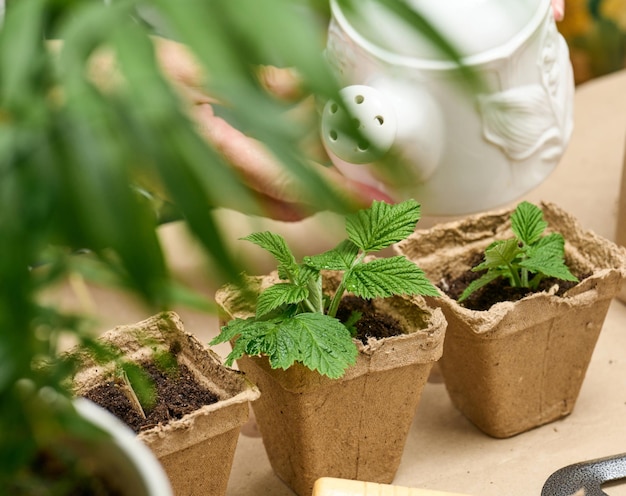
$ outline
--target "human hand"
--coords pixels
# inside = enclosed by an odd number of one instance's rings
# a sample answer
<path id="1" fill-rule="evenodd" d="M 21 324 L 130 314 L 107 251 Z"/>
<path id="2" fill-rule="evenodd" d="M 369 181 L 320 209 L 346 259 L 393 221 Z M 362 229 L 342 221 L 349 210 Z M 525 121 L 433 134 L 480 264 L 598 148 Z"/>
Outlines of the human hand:
<path id="1" fill-rule="evenodd" d="M 551 1 L 554 17 L 556 21 L 560 21 L 564 19 L 565 6 L 564 4 L 565 0 L 553 0 Z"/>
<path id="2" fill-rule="evenodd" d="M 244 134 L 215 113 L 214 106 L 219 103 L 202 89 L 203 73 L 184 46 L 168 40 L 156 38 L 155 43 L 157 56 L 165 76 L 174 83 L 190 106 L 190 114 L 194 119 L 202 136 L 219 152 L 238 174 L 257 200 L 260 208 L 257 213 L 277 220 L 296 221 L 315 213 L 315 207 L 302 200 L 307 197 L 304 187 L 272 154 L 261 142 Z M 358 207 L 368 207 L 374 199 L 393 202 L 387 195 L 369 186 L 345 178 L 335 169 L 322 166 L 314 159 L 324 160 L 325 156 L 316 133 L 312 144 L 303 145 L 303 151 L 310 159 L 310 165 L 335 192 Z M 293 115 L 294 119 L 309 118 L 315 114 L 312 98 L 303 98 L 297 76 L 292 71 L 273 68 L 262 68 L 259 75 L 266 89 L 279 98 L 290 100 L 301 100 Z M 238 210 L 242 207 L 234 199 L 233 204 L 222 206 Z"/>

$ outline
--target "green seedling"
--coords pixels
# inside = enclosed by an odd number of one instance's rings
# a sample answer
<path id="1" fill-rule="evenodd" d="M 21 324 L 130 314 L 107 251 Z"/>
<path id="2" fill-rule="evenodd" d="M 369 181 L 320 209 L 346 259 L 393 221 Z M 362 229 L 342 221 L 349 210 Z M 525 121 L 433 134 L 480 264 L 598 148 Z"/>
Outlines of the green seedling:
<path id="1" fill-rule="evenodd" d="M 140 364 L 123 360 L 117 360 L 115 374 L 124 384 L 124 391 L 131 402 L 143 418 L 154 408 L 157 402 L 157 390 L 153 380 Z M 176 341 L 170 345 L 169 349 L 157 349 L 154 345 L 152 348 L 152 354 L 150 358 L 158 370 L 170 378 L 175 379 L 179 376 L 179 365 L 177 359 L 177 355 L 180 351 L 181 347 L 180 342 Z M 144 341 L 148 344 L 148 339 Z"/>
<path id="2" fill-rule="evenodd" d="M 297 362 L 330 378 L 340 378 L 347 368 L 356 362 L 357 349 L 350 330 L 335 317 L 342 297 L 347 292 L 366 299 L 404 294 L 438 296 L 438 291 L 428 280 L 422 270 L 403 256 L 366 260 L 366 257 L 404 239 L 413 232 L 420 217 L 420 205 L 412 199 L 395 205 L 375 201 L 369 209 L 361 210 L 345 218 L 348 237 L 333 249 L 318 255 L 304 257 L 303 261 L 298 263 L 282 236 L 269 232 L 255 233 L 243 238 L 269 251 L 277 259 L 280 282 L 266 289 L 257 296 L 255 316 L 245 319 L 233 319 L 210 344 L 234 341 L 232 352 L 225 358 L 228 366 L 243 355 L 267 355 L 272 367 L 286 369 Z M 342 278 L 334 295 L 323 294 L 322 275 L 323 270 L 342 271 Z"/>
<path id="3" fill-rule="evenodd" d="M 543 218 L 543 213 L 539 207 L 525 201 L 519 204 L 511 216 L 511 225 L 514 237 L 504 240 L 495 241 L 485 249 L 483 262 L 471 269 L 476 272 L 486 271 L 481 277 L 473 281 L 464 291 L 458 299 L 459 303 L 468 298 L 471 294 L 493 281 L 500 278 L 506 278 L 512 287 L 536 289 L 543 278 L 551 277 L 567 281 L 578 281 L 566 265 L 564 259 L 564 238 L 558 233 L 543 234 L 547 227 L 547 223 Z"/>
<path id="4" fill-rule="evenodd" d="M 138 365 L 134 363 L 125 361 L 121 361 L 116 364 L 115 375 L 124 387 L 123 389 L 129 400 L 144 419 L 146 418 L 146 412 L 149 412 L 156 405 L 156 389 L 149 375 Z"/>
<path id="5" fill-rule="evenodd" d="M 157 388 L 152 378 L 140 364 L 124 359 L 122 350 L 112 343 L 102 343 L 94 342 L 86 356 L 67 357 L 68 360 L 77 360 L 76 366 L 82 360 L 90 358 L 99 364 L 104 365 L 110 363 L 114 365 L 112 374 L 114 380 L 121 388 L 137 412 L 145 419 L 147 414 L 155 407 L 157 400 Z M 175 340 L 168 349 L 159 349 L 153 339 L 144 335 L 140 332 L 136 332 L 135 337 L 142 345 L 151 347 L 152 351 L 150 359 L 161 372 L 172 378 L 177 378 L 179 371 L 177 356 L 181 349 L 181 344 Z"/>

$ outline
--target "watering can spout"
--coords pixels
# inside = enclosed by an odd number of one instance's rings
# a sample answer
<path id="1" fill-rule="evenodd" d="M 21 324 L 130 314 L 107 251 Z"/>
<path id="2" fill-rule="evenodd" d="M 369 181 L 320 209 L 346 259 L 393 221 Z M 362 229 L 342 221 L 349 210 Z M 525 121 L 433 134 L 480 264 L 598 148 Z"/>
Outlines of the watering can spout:
<path id="1" fill-rule="evenodd" d="M 367 85 L 353 85 L 343 88 L 340 92 L 341 102 L 329 100 L 324 107 L 321 122 L 322 141 L 328 153 L 337 167 L 347 176 L 383 189 L 397 190 L 399 185 L 411 186 L 427 180 L 438 166 L 443 150 L 445 133 L 441 113 L 435 101 L 424 91 L 419 91 L 413 85 L 409 88 L 396 81 L 380 79 Z M 412 164 L 410 178 L 411 185 L 406 184 L 408 174 L 402 174 L 402 178 L 394 177 L 393 170 L 385 169 L 389 165 L 399 164 L 405 161 Z M 390 164 L 383 159 L 393 154 L 394 164 Z M 364 173 L 364 166 L 368 166 L 369 176 Z"/>

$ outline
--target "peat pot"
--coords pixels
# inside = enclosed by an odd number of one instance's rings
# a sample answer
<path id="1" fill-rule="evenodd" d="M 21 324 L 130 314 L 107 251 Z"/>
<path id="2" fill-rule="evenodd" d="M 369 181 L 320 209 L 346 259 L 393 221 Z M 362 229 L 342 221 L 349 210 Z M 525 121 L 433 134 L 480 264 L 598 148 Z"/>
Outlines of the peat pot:
<path id="1" fill-rule="evenodd" d="M 259 391 L 242 373 L 224 366 L 217 355 L 203 346 L 194 336 L 184 331 L 180 318 L 173 312 L 165 312 L 133 325 L 120 326 L 103 334 L 99 339 L 103 343 L 111 344 L 123 353 L 123 359 L 138 363 L 149 359 L 156 351 L 177 348 L 176 358 L 179 364 L 184 365 L 193 373 L 194 378 L 217 396 L 219 400 L 182 417 L 142 431 L 136 436 L 149 447 L 163 466 L 170 480 L 176 496 L 199 495 L 221 495 L 225 494 L 241 426 L 249 419 L 249 403 L 259 397 Z M 96 364 L 88 357 L 83 361 L 84 366 L 74 378 L 74 392 L 79 396 L 111 378 L 113 364 Z"/>
<path id="2" fill-rule="evenodd" d="M 261 389 L 260 399 L 252 405 L 273 471 L 300 496 L 310 496 L 316 479 L 326 476 L 389 483 L 394 478 L 421 393 L 432 366 L 442 353 L 446 323 L 440 310 L 427 306 L 421 297 L 393 297 L 374 301 L 381 313 L 387 312 L 400 321 L 405 334 L 379 340 L 370 338 L 367 346 L 358 341 L 358 356 L 356 364 L 350 367 L 341 379 L 330 379 L 297 363 L 286 370 L 270 368 L 268 359 L 263 356 L 244 357 L 238 361 L 239 368 Z M 227 287 L 217 292 L 216 299 L 222 311 L 222 324 L 236 317 L 244 318 L 252 315 L 251 309 L 242 304 L 237 291 Z M 264 276 L 262 285 L 277 281 L 275 276 Z M 330 284 L 338 284 L 331 273 L 326 275 Z"/>
<path id="3" fill-rule="evenodd" d="M 559 232 L 565 238 L 565 261 L 574 274 L 586 276 L 561 297 L 548 292 L 535 293 L 515 302 L 507 301 L 494 304 L 487 312 L 467 309 L 445 294 L 428 302 L 442 309 L 448 323 L 443 355 L 440 364 L 446 387 L 453 403 L 466 417 L 485 433 L 498 438 L 509 437 L 568 415 L 574 407 L 609 306 L 626 276 L 626 250 L 588 230 L 583 230 L 573 217 L 552 203 L 541 203 L 549 231 Z M 509 217 L 513 210 L 504 210 L 469 217 L 463 220 L 439 225 L 427 230 L 419 230 L 396 246 L 396 250 L 418 264 L 435 285 L 446 278 L 453 278 L 470 269 L 471 260 L 494 240 L 511 237 Z"/>

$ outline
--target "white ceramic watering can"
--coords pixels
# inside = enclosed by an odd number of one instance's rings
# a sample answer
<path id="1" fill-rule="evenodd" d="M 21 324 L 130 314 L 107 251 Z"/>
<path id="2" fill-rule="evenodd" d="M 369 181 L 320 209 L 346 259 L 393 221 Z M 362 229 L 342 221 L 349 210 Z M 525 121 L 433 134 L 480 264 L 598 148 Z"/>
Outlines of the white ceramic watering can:
<path id="1" fill-rule="evenodd" d="M 420 202 L 425 215 L 458 215 L 485 210 L 513 201 L 542 182 L 556 166 L 568 143 L 573 125 L 573 98 L 574 84 L 567 46 L 556 28 L 550 0 L 406 0 L 407 4 L 428 19 L 460 53 L 464 63 L 483 78 L 485 89 L 479 94 L 472 94 L 461 84 L 462 72 L 430 42 L 398 17 L 371 0 L 359 0 L 357 13 L 344 12 L 336 0 L 331 0 L 332 16 L 328 34 L 327 55 L 344 87 L 341 93 L 347 113 L 334 101 L 327 102 L 323 110 L 321 130 L 324 144 L 334 164 L 347 176 L 382 189 L 398 200 L 411 197 Z M 402 181 L 394 181 L 380 159 L 392 153 L 410 174 L 402 174 Z M 347 116 L 356 120 L 365 140 L 357 141 L 341 130 Z"/>

